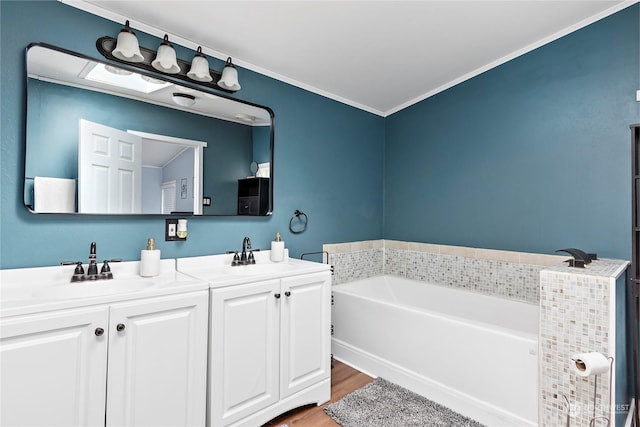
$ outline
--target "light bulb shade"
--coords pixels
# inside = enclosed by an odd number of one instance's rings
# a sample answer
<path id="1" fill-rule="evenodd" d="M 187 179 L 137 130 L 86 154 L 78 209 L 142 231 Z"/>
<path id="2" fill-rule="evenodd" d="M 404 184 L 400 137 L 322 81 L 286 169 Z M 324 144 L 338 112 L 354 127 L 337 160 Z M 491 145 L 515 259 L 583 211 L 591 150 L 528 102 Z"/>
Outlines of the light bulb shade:
<path id="1" fill-rule="evenodd" d="M 127 20 L 123 29 L 119 33 L 117 39 L 116 46 L 112 52 L 112 55 L 119 59 L 130 62 L 140 62 L 144 61 L 144 58 L 140 51 L 139 44 L 134 32 L 130 29 L 128 20 Z"/>
<path id="2" fill-rule="evenodd" d="M 239 83 L 237 70 L 233 64 L 231 58 L 229 57 L 223 70 L 221 78 L 217 83 L 221 88 L 229 90 L 236 91 L 240 89 L 241 87 Z"/>
<path id="3" fill-rule="evenodd" d="M 211 82 L 213 79 L 210 73 L 208 60 L 202 53 L 202 48 L 198 46 L 197 52 L 194 57 L 192 61 L 191 67 L 187 75 L 190 79 L 202 82 Z"/>
<path id="4" fill-rule="evenodd" d="M 195 97 L 192 95 L 187 94 L 183 93 L 173 93 L 172 98 L 173 102 L 177 104 L 178 105 L 185 107 L 190 107 L 194 105 L 195 103 Z"/>
<path id="5" fill-rule="evenodd" d="M 168 41 L 168 35 L 165 35 L 163 41 L 159 47 L 157 53 L 156 57 L 152 63 L 152 66 L 159 71 L 166 73 L 173 74 L 177 73 L 181 70 L 177 63 L 176 55 L 175 51 L 173 47 Z"/>

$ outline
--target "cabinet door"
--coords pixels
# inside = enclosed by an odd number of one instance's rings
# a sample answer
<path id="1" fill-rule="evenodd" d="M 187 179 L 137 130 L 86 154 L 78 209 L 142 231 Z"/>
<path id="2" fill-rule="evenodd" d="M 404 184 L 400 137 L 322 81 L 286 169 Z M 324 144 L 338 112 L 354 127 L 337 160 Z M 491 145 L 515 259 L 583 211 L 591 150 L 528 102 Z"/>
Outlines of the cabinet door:
<path id="1" fill-rule="evenodd" d="M 107 394 L 107 426 L 201 426 L 205 424 L 206 408 L 206 370 L 208 303 L 208 291 L 198 292 L 119 303 L 111 305 Z"/>
<path id="2" fill-rule="evenodd" d="M 281 399 L 286 397 L 330 376 L 330 272 L 282 279 L 282 291 L 283 295 L 281 329 L 281 371 L 280 375 L 281 391 Z"/>
<path id="3" fill-rule="evenodd" d="M 0 424 L 4 426 L 95 426 L 104 425 L 107 348 L 108 310 L 106 306 L 83 309 L 64 310 L 32 315 L 19 316 L 0 320 L 0 353 L 1 391 Z"/>
<path id="4" fill-rule="evenodd" d="M 211 425 L 218 427 L 227 425 L 272 404 L 279 399 L 278 373 L 279 327 L 280 306 L 283 298 L 280 294 L 279 279 L 252 284 L 211 290 L 211 320 L 210 373 Z"/>

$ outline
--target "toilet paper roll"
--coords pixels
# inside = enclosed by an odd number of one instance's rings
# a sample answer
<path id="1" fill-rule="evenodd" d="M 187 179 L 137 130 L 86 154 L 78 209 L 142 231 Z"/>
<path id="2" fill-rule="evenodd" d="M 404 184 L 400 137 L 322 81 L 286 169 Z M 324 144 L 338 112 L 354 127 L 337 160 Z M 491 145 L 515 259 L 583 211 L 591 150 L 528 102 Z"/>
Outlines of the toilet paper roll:
<path id="1" fill-rule="evenodd" d="M 606 356 L 598 352 L 586 353 L 574 354 L 571 359 L 574 370 L 578 376 L 586 377 L 592 375 L 600 374 L 608 371 L 610 367 L 609 361 Z"/>

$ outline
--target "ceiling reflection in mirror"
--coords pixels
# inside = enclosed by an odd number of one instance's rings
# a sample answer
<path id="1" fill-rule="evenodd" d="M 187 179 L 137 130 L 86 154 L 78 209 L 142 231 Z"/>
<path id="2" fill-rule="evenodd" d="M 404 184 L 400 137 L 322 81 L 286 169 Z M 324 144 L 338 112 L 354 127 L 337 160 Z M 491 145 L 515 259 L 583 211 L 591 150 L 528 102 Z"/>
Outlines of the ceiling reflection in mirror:
<path id="1" fill-rule="evenodd" d="M 40 213 L 199 215 L 269 215 L 273 208 L 273 113 L 269 108 L 228 98 L 198 87 L 176 82 L 168 77 L 137 71 L 126 65 L 115 65 L 44 44 L 33 44 L 27 50 L 27 101 L 24 203 L 31 212 Z"/>

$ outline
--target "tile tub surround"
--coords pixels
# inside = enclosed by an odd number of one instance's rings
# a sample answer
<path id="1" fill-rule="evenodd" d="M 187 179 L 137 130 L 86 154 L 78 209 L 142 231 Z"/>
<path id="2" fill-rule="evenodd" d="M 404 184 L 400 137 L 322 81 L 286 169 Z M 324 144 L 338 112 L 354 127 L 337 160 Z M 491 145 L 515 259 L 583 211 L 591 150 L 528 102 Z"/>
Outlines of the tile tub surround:
<path id="1" fill-rule="evenodd" d="M 537 304 L 539 300 L 539 274 L 542 269 L 560 263 L 568 258 L 567 256 L 548 255 L 455 246 L 385 240 L 368 241 L 337 244 L 325 244 L 322 249 L 329 253 L 329 262 L 334 268 L 334 285 L 383 274 L 387 274 L 459 288 L 468 289 L 482 293 Z"/>
<path id="2" fill-rule="evenodd" d="M 563 264 L 545 269 L 540 272 L 541 294 L 540 299 L 539 362 L 539 421 L 541 426 L 565 425 L 567 410 L 563 396 L 566 396 L 575 414 L 570 425 L 588 426 L 593 414 L 594 377 L 579 377 L 574 371 L 570 359 L 573 354 L 587 352 L 596 352 L 615 357 L 615 294 L 616 278 L 622 274 L 628 265 L 627 261 L 601 259 L 593 262 L 584 269 L 571 268 Z M 609 406 L 610 372 L 598 376 L 596 416 L 613 417 L 613 408 Z M 615 390 L 615 379 L 612 385 Z"/>

